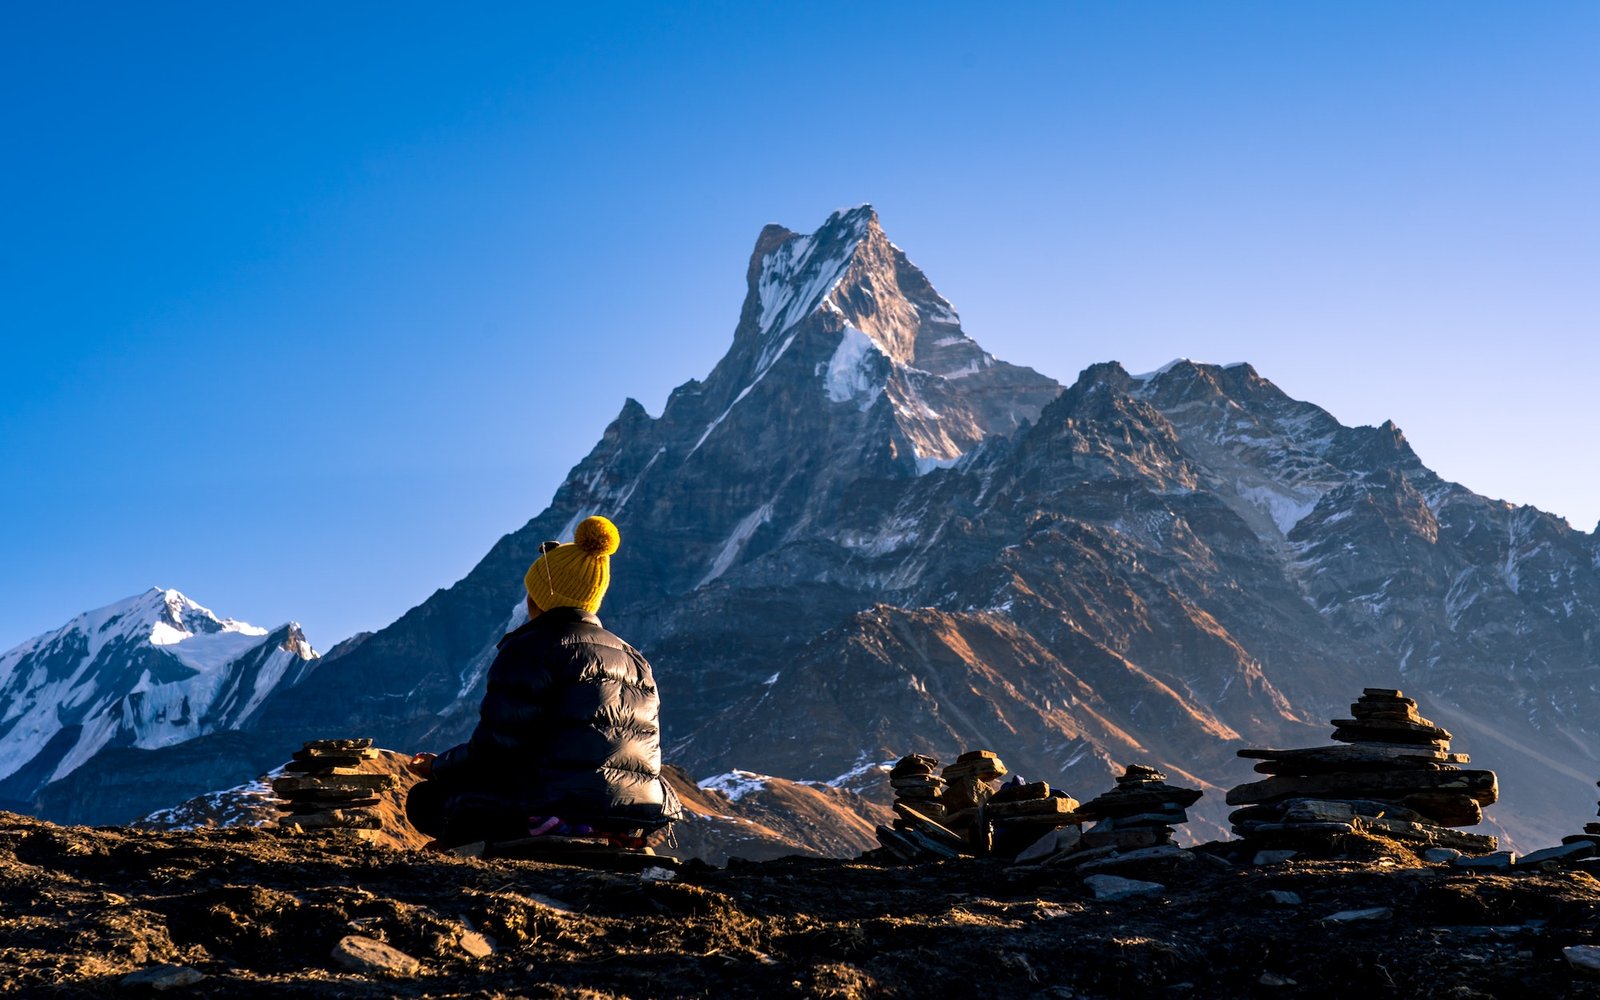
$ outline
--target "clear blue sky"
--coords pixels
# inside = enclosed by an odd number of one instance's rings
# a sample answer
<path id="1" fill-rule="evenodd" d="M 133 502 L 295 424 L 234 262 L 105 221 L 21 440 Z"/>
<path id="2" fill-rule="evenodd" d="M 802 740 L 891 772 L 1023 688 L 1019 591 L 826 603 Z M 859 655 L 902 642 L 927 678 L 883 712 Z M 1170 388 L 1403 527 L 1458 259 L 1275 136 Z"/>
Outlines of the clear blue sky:
<path id="1" fill-rule="evenodd" d="M 1176 356 L 1254 363 L 1263 374 L 1350 424 L 1396 419 L 1426 463 L 1477 491 L 1551 510 L 1589 531 L 1600 517 L 1594 386 L 1600 366 L 1600 4 L 1176 3 L 917 4 L 597 5 L 33 3 L 0 11 L 0 469 L 0 649 L 151 584 L 176 587 L 220 612 L 268 626 L 298 618 L 319 647 L 384 624 L 466 571 L 499 536 L 537 513 L 630 394 L 657 413 L 671 386 L 706 373 L 731 340 L 750 246 L 766 221 L 810 230 L 836 207 L 868 201 L 991 351 L 1065 380 L 1099 359 L 1146 371 Z"/>

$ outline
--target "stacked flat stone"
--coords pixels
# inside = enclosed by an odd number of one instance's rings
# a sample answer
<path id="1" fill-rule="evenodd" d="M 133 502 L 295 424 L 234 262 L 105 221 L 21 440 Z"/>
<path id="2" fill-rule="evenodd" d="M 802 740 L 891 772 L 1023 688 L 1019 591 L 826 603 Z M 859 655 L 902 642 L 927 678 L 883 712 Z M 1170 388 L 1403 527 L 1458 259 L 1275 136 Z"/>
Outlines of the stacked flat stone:
<path id="1" fill-rule="evenodd" d="M 890 771 L 890 782 L 896 804 L 903 804 L 928 819 L 941 823 L 946 819 L 946 811 L 941 797 L 946 782 L 935 773 L 939 763 L 938 759 L 925 755 L 913 754 L 902 758 Z"/>
<path id="2" fill-rule="evenodd" d="M 372 773 L 361 768 L 362 763 L 379 757 L 370 738 L 318 740 L 307 742 L 282 769 L 284 773 L 271 782 L 274 793 L 281 799 L 279 829 L 307 832 L 329 832 L 369 839 L 383 823 L 372 807 L 380 803 L 379 793 L 395 786 L 395 778 L 391 775 Z"/>
<path id="3" fill-rule="evenodd" d="M 983 805 L 981 814 L 984 820 L 1004 829 L 1034 828 L 1032 835 L 1036 837 L 1043 828 L 1083 822 L 1077 813 L 1079 803 L 1061 790 L 1052 789 L 1048 783 L 1043 781 L 1029 783 L 1014 779 L 994 793 Z"/>
<path id="4" fill-rule="evenodd" d="M 1452 734 L 1417 714 L 1417 703 L 1397 690 L 1368 688 L 1351 708 L 1353 718 L 1333 720 L 1333 738 L 1342 745 L 1290 750 L 1244 749 L 1238 756 L 1261 761 L 1254 769 L 1271 777 L 1234 788 L 1225 801 L 1242 808 L 1229 815 L 1235 834 L 1250 841 L 1271 841 L 1296 848 L 1335 847 L 1341 834 L 1369 832 L 1427 847 L 1448 847 L 1468 853 L 1488 853 L 1498 848 L 1496 838 L 1447 829 L 1473 825 L 1482 820 L 1482 808 L 1498 799 L 1497 779 L 1493 771 L 1461 769 L 1469 757 L 1448 751 Z"/>
<path id="5" fill-rule="evenodd" d="M 942 772 L 945 788 L 943 799 L 946 808 L 947 822 L 953 829 L 963 830 L 969 829 L 977 816 L 979 808 L 989 801 L 995 792 L 994 784 L 1009 773 L 1006 766 L 994 751 L 979 749 L 961 753 L 953 763 L 945 767 Z"/>
<path id="6" fill-rule="evenodd" d="M 1173 828 L 1188 821 L 1186 809 L 1203 795 L 1203 791 L 1167 784 L 1167 775 L 1152 767 L 1130 763 L 1111 790 L 1078 807 L 1076 816 L 1080 822 L 1093 821 L 1095 825 L 1084 831 L 1083 842 L 1089 848 L 1114 847 L 1121 851 L 1140 850 L 1176 844 Z"/>
<path id="7" fill-rule="evenodd" d="M 898 761 L 890 770 L 890 780 L 895 799 L 894 805 L 897 816 L 892 825 L 880 825 L 875 829 L 881 847 L 865 854 L 865 858 L 908 862 L 942 860 L 957 857 L 964 853 L 965 841 L 942 825 L 945 814 L 940 797 L 944 782 L 935 773 L 939 763 L 938 758 L 912 753 Z"/>

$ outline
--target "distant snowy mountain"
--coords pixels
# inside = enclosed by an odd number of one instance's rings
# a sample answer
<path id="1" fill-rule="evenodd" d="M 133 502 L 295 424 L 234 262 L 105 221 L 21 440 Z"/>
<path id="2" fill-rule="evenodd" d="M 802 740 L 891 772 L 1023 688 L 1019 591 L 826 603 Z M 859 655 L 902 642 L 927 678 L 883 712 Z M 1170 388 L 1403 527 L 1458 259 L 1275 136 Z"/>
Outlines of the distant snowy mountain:
<path id="1" fill-rule="evenodd" d="M 107 748 L 168 746 L 245 723 L 274 689 L 298 684 L 318 657 L 295 622 L 272 631 L 218 616 L 175 590 L 155 589 L 78 616 L 61 628 L 27 641 L 0 656 L 0 800 L 26 804 L 46 784 L 66 777 Z"/>

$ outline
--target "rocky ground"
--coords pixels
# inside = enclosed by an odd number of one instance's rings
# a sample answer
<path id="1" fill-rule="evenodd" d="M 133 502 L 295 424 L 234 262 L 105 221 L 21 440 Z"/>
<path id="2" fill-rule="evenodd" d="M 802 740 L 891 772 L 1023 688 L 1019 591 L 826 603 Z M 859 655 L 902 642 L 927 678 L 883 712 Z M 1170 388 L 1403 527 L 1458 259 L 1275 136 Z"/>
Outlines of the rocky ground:
<path id="1" fill-rule="evenodd" d="M 1600 882 L 1579 870 L 1477 875 L 1422 864 L 1398 845 L 1370 841 L 1360 859 L 1254 865 L 1217 844 L 1190 861 L 1117 873 L 1165 887 L 1143 895 L 1098 900 L 1083 880 L 1065 871 L 978 860 L 889 868 L 812 857 L 638 874 L 527 862 L 473 860 L 247 829 L 177 832 L 64 827 L 0 813 L 0 991 L 22 995 L 152 995 L 163 984 L 162 995 L 222 996 L 837 997 L 1181 997 L 1298 996 L 1451 997 L 1600 996 L 1600 980 L 1585 980 L 1563 957 L 1563 946 L 1600 941 Z"/>

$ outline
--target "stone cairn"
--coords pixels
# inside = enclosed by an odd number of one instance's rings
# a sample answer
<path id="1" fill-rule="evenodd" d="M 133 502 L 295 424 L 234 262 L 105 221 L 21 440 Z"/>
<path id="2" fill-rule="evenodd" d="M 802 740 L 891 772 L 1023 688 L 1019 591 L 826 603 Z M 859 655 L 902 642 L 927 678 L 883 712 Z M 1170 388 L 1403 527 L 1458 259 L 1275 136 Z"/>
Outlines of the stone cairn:
<path id="1" fill-rule="evenodd" d="M 1046 831 L 1014 855 L 1019 866 L 1047 866 L 1070 869 L 1083 876 L 1111 871 L 1125 864 L 1163 860 L 1183 862 L 1194 856 L 1176 844 L 1175 827 L 1188 821 L 1186 809 L 1202 796 L 1202 791 L 1169 784 L 1166 774 L 1144 764 L 1129 764 L 1112 788 L 1060 818 L 1073 824 Z M 1002 839 L 997 827 L 996 842 Z"/>
<path id="2" fill-rule="evenodd" d="M 1121 851 L 1143 850 L 1165 846 L 1176 846 L 1173 828 L 1188 821 L 1186 809 L 1203 795 L 1202 791 L 1167 784 L 1167 775 L 1149 766 L 1132 763 L 1118 779 L 1114 788 L 1082 805 L 1076 813 L 1083 819 L 1097 821 L 1083 836 L 1088 848 L 1113 847 Z"/>
<path id="3" fill-rule="evenodd" d="M 890 781 L 896 806 L 909 808 L 925 818 L 943 824 L 948 818 L 942 798 L 946 780 L 934 773 L 939 761 L 935 758 L 918 754 L 912 754 L 901 759 L 890 771 Z"/>
<path id="4" fill-rule="evenodd" d="M 1009 773 L 997 754 L 986 749 L 965 752 L 937 776 L 938 760 L 924 755 L 906 756 L 889 771 L 897 816 L 892 826 L 877 827 L 880 848 L 867 854 L 869 858 L 913 862 L 969 856 L 1016 857 L 1019 862 L 1077 863 L 1094 862 L 1106 867 L 1129 860 L 1181 855 L 1174 839 L 1174 827 L 1187 821 L 1186 808 L 1202 796 L 1200 791 L 1166 784 L 1166 775 L 1146 765 L 1129 765 L 1112 790 L 1083 805 L 1046 782 L 1025 782 L 1018 778 L 996 789 L 994 784 Z M 1081 826 L 1094 823 L 1086 833 Z"/>
<path id="5" fill-rule="evenodd" d="M 272 789 L 281 800 L 279 829 L 304 832 L 335 833 L 370 840 L 382 824 L 381 817 L 371 809 L 380 802 L 379 794 L 394 787 L 396 782 L 392 775 L 368 772 L 361 769 L 362 763 L 379 757 L 370 738 L 318 740 L 307 742 L 282 769 L 284 773 L 271 782 Z"/>
<path id="6" fill-rule="evenodd" d="M 984 807 L 995 793 L 993 782 L 1005 776 L 1008 770 L 995 752 L 975 749 L 962 754 L 939 775 L 939 759 L 921 754 L 909 754 L 894 765 L 889 774 L 897 817 L 891 826 L 879 825 L 877 834 L 881 847 L 865 856 L 900 861 L 938 860 L 989 852 L 988 825 L 979 821 Z"/>
<path id="7" fill-rule="evenodd" d="M 1243 749 L 1240 757 L 1261 761 L 1254 769 L 1270 777 L 1233 788 L 1226 797 L 1227 804 L 1242 807 L 1229 815 L 1235 834 L 1256 846 L 1332 852 L 1340 849 L 1344 835 L 1370 833 L 1402 841 L 1419 848 L 1447 848 L 1474 855 L 1495 851 L 1497 838 L 1449 829 L 1480 823 L 1483 807 L 1497 801 L 1497 779 L 1493 771 L 1462 769 L 1469 756 L 1449 751 L 1450 733 L 1418 715 L 1416 702 L 1397 690 L 1368 688 L 1351 707 L 1353 718 L 1333 720 L 1333 737 L 1340 745 L 1302 749 Z"/>

